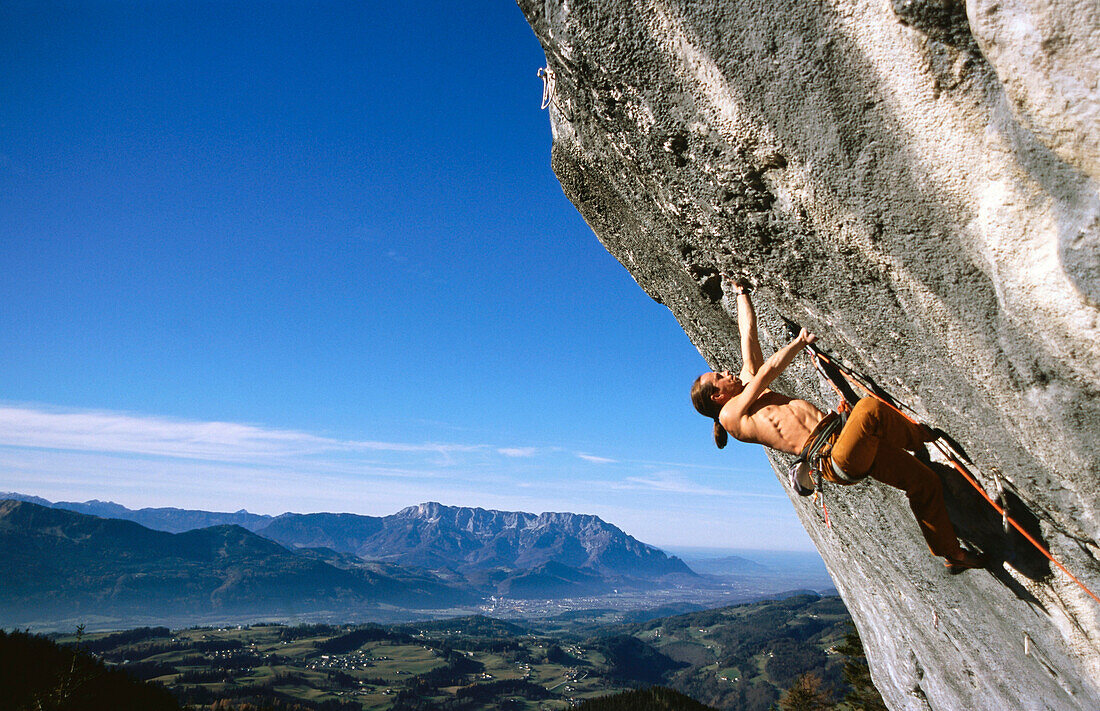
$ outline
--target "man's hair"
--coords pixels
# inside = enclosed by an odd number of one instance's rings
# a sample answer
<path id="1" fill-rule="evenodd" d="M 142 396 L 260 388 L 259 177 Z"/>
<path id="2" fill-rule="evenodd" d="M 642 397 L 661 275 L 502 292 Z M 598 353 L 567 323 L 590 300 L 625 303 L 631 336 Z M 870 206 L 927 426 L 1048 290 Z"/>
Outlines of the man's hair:
<path id="1" fill-rule="evenodd" d="M 714 439 L 716 446 L 720 449 L 725 447 L 728 441 L 728 434 L 719 421 L 721 408 L 711 397 L 719 390 L 712 383 L 703 381 L 703 374 L 696 379 L 691 390 L 691 396 L 694 407 L 701 414 L 714 420 Z"/>

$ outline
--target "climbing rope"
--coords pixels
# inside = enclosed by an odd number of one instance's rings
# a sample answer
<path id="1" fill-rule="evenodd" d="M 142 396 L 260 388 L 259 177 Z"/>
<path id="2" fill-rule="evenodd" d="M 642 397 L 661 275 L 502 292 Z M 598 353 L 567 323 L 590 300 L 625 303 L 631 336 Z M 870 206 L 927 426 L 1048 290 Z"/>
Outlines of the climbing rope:
<path id="1" fill-rule="evenodd" d="M 815 358 L 811 358 L 813 365 L 820 375 L 832 386 L 838 397 L 838 403 L 836 409 L 837 413 L 851 413 L 852 403 L 859 400 L 842 378 L 839 383 L 845 384 L 843 388 L 839 385 L 835 374 L 828 372 L 821 362 Z M 813 501 L 821 506 L 826 528 L 831 529 L 830 518 L 825 499 L 824 479 L 819 468 L 816 474 Z"/>
<path id="2" fill-rule="evenodd" d="M 1040 552 L 1092 598 L 1100 604 L 1100 598 L 1075 576 L 1040 543 L 1008 514 L 1007 505 L 1003 507 L 990 497 L 975 478 L 960 461 L 961 454 L 950 449 L 938 439 L 932 443 L 945 458 L 964 478 L 1002 517 L 1002 523 L 1007 533 L 1009 525 L 1014 528 Z M 838 373 L 848 382 L 854 384 L 869 396 L 873 397 L 889 407 L 915 425 L 924 426 L 914 418 L 902 411 L 899 406 L 885 393 L 872 383 L 865 384 L 848 370 L 813 346 L 809 346 L 808 352 L 815 367 L 833 387 L 844 402 L 848 403 L 848 399 L 841 391 L 841 387 L 828 375 L 824 364 Z M 998 487 L 999 498 L 1007 504 L 1000 474 L 994 477 Z"/>

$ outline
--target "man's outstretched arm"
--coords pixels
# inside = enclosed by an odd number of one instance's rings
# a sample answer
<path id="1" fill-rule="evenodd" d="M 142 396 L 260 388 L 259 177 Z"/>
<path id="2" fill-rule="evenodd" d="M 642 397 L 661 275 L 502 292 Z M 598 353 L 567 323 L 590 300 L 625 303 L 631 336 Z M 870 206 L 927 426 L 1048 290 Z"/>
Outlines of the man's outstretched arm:
<path id="1" fill-rule="evenodd" d="M 731 399 L 729 404 L 722 409 L 722 417 L 737 420 L 747 415 L 751 406 L 771 383 L 777 377 L 785 370 L 804 347 L 816 341 L 816 337 L 803 328 L 798 336 L 786 346 L 775 353 L 764 363 L 743 391 Z"/>
<path id="2" fill-rule="evenodd" d="M 748 382 L 762 366 L 764 361 L 759 341 L 756 316 L 747 287 L 744 282 L 739 282 L 733 285 L 737 292 L 738 323 L 740 336 L 743 364 L 739 377 L 744 382 Z"/>

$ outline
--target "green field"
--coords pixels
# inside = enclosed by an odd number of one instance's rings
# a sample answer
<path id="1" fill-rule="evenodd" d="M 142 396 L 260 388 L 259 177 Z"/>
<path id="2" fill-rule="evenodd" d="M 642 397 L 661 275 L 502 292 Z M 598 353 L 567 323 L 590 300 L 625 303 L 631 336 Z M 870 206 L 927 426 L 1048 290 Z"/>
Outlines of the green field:
<path id="1" fill-rule="evenodd" d="M 669 686 L 717 708 L 766 710 L 799 674 L 813 670 L 841 695 L 843 657 L 834 651 L 848 631 L 848 614 L 838 599 L 805 595 L 787 600 L 748 604 L 658 619 L 643 623 L 577 627 L 572 633 L 558 622 L 552 632 L 481 617 L 387 626 L 301 626 L 263 625 L 227 628 L 198 628 L 174 631 L 163 628 L 85 635 L 78 643 L 103 660 L 170 689 L 186 708 L 232 708 L 249 703 L 267 708 L 333 711 L 463 709 L 565 709 L 585 700 L 653 684 Z M 75 638 L 58 638 L 59 643 L 75 643 Z"/>

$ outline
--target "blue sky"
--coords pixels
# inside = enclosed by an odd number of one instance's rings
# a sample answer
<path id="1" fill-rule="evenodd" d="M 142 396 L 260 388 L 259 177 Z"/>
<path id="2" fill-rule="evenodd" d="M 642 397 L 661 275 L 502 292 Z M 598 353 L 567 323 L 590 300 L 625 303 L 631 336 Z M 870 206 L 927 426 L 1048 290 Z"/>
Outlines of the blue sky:
<path id="1" fill-rule="evenodd" d="M 705 364 L 667 310 L 649 299 L 601 245 L 565 197 L 549 167 L 550 130 L 540 105 L 542 51 L 515 4 L 327 2 L 36 2 L 0 4 L 0 363 L 0 488 L 59 500 L 110 499 L 131 507 L 170 506 L 269 513 L 330 510 L 379 515 L 424 501 L 515 510 L 592 512 L 655 545 L 806 549 L 812 548 L 758 447 L 713 448 L 707 422 L 692 411 L 686 391 Z"/>

